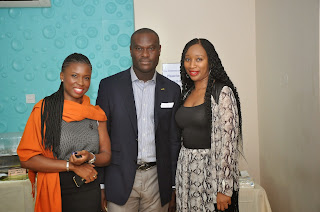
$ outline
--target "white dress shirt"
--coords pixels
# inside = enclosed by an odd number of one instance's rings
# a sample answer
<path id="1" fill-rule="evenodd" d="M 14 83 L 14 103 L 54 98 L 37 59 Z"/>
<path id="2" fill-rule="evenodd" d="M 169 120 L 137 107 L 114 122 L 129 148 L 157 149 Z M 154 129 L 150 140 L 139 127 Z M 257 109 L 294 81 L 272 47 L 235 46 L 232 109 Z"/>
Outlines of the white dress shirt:
<path id="1" fill-rule="evenodd" d="M 132 85 L 135 103 L 137 117 L 138 135 L 138 154 L 137 163 L 148 162 L 156 162 L 155 134 L 154 115 L 155 88 L 156 84 L 156 71 L 154 74 L 153 78 L 145 82 L 141 80 L 139 80 L 134 71 L 132 66 L 130 70 L 131 75 Z"/>

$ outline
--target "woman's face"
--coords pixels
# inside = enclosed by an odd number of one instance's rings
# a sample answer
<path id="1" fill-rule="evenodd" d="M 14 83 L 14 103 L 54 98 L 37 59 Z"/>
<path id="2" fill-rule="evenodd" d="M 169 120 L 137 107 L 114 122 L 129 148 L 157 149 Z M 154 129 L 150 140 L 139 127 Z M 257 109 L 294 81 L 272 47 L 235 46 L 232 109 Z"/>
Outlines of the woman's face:
<path id="1" fill-rule="evenodd" d="M 186 53 L 184 61 L 184 66 L 185 68 L 187 73 L 194 82 L 208 80 L 209 72 L 208 56 L 204 48 L 199 44 L 195 44 L 190 47 Z"/>
<path id="2" fill-rule="evenodd" d="M 63 82 L 64 88 L 64 99 L 67 100 L 73 101 L 78 103 L 82 103 L 82 100 L 83 96 L 88 90 L 90 86 L 91 78 L 91 73 L 92 73 L 91 69 L 89 65 L 84 63 L 78 63 L 74 62 L 67 66 L 64 71 L 60 73 L 60 78 Z"/>

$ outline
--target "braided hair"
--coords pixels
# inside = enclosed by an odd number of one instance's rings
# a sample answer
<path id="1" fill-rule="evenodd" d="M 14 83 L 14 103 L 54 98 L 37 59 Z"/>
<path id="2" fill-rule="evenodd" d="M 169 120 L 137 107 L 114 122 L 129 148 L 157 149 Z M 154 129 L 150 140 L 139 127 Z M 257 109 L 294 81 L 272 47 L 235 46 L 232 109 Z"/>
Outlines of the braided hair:
<path id="1" fill-rule="evenodd" d="M 56 158 L 60 152 L 60 146 L 61 126 L 63 110 L 64 100 L 64 87 L 62 81 L 59 88 L 56 92 L 49 96 L 45 97 L 42 103 L 41 108 L 41 131 L 42 143 L 45 147 L 46 150 L 51 150 Z M 91 64 L 88 58 L 84 55 L 78 53 L 74 53 L 65 58 L 62 67 L 61 72 L 64 72 L 69 65 L 73 63 L 81 63 L 89 65 L 92 70 Z"/>
<path id="2" fill-rule="evenodd" d="M 196 44 L 200 44 L 204 48 L 206 52 L 208 57 L 209 73 L 208 82 L 206 90 L 204 99 L 205 99 L 206 112 L 210 118 L 209 121 L 211 127 L 212 119 L 212 113 L 211 98 L 212 90 L 214 82 L 220 82 L 227 86 L 231 88 L 234 94 L 236 100 L 239 116 L 239 133 L 238 146 L 241 153 L 242 149 L 242 119 L 240 102 L 237 90 L 228 76 L 222 65 L 221 61 L 212 43 L 206 39 L 200 38 L 201 39 L 195 38 L 187 43 L 184 48 L 182 54 L 181 61 L 180 70 L 182 85 L 182 97 L 181 102 L 184 102 L 186 98 L 191 92 L 190 91 L 194 88 L 194 83 L 188 75 L 184 66 L 185 55 L 190 47 Z"/>

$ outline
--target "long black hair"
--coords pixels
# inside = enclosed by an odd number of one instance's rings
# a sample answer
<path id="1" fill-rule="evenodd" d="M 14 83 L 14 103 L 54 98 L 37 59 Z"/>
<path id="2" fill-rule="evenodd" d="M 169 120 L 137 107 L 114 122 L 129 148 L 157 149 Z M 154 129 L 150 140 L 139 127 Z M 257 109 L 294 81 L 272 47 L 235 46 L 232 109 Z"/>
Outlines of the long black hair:
<path id="1" fill-rule="evenodd" d="M 56 158 L 60 152 L 59 146 L 60 147 L 61 126 L 63 110 L 64 100 L 64 87 L 62 81 L 58 90 L 58 91 L 49 96 L 45 97 L 42 103 L 41 108 L 41 131 L 42 143 L 45 147 L 46 150 L 51 150 Z M 88 64 L 92 70 L 91 64 L 88 58 L 84 55 L 78 53 L 74 53 L 65 58 L 64 63 L 63 61 L 61 72 L 64 72 L 67 67 L 72 63 L 81 63 Z"/>
<path id="2" fill-rule="evenodd" d="M 190 95 L 190 90 L 194 88 L 194 83 L 188 75 L 184 66 L 184 62 L 186 53 L 190 47 L 196 44 L 200 44 L 204 48 L 206 52 L 208 57 L 209 73 L 208 82 L 205 94 L 205 99 L 206 111 L 208 115 L 210 124 L 211 127 L 212 119 L 211 96 L 214 82 L 220 82 L 227 86 L 231 88 L 234 94 L 236 101 L 238 110 L 239 118 L 239 133 L 238 146 L 241 153 L 242 149 L 242 119 L 240 102 L 237 90 L 228 76 L 222 65 L 221 61 L 212 43 L 206 39 L 200 38 L 201 39 L 195 38 L 187 43 L 184 48 L 182 54 L 181 61 L 180 70 L 182 85 L 182 103 L 186 98 L 189 93 Z"/>

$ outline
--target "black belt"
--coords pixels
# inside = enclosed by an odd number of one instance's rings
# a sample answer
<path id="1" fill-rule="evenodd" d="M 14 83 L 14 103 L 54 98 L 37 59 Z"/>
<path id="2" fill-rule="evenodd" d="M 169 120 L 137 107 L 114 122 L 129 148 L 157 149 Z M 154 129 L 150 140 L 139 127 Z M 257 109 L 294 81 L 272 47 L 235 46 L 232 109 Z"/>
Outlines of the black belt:
<path id="1" fill-rule="evenodd" d="M 137 164 L 137 170 L 145 170 L 146 171 L 150 169 L 157 164 L 155 163 L 157 162 L 149 162 L 147 163 Z"/>

